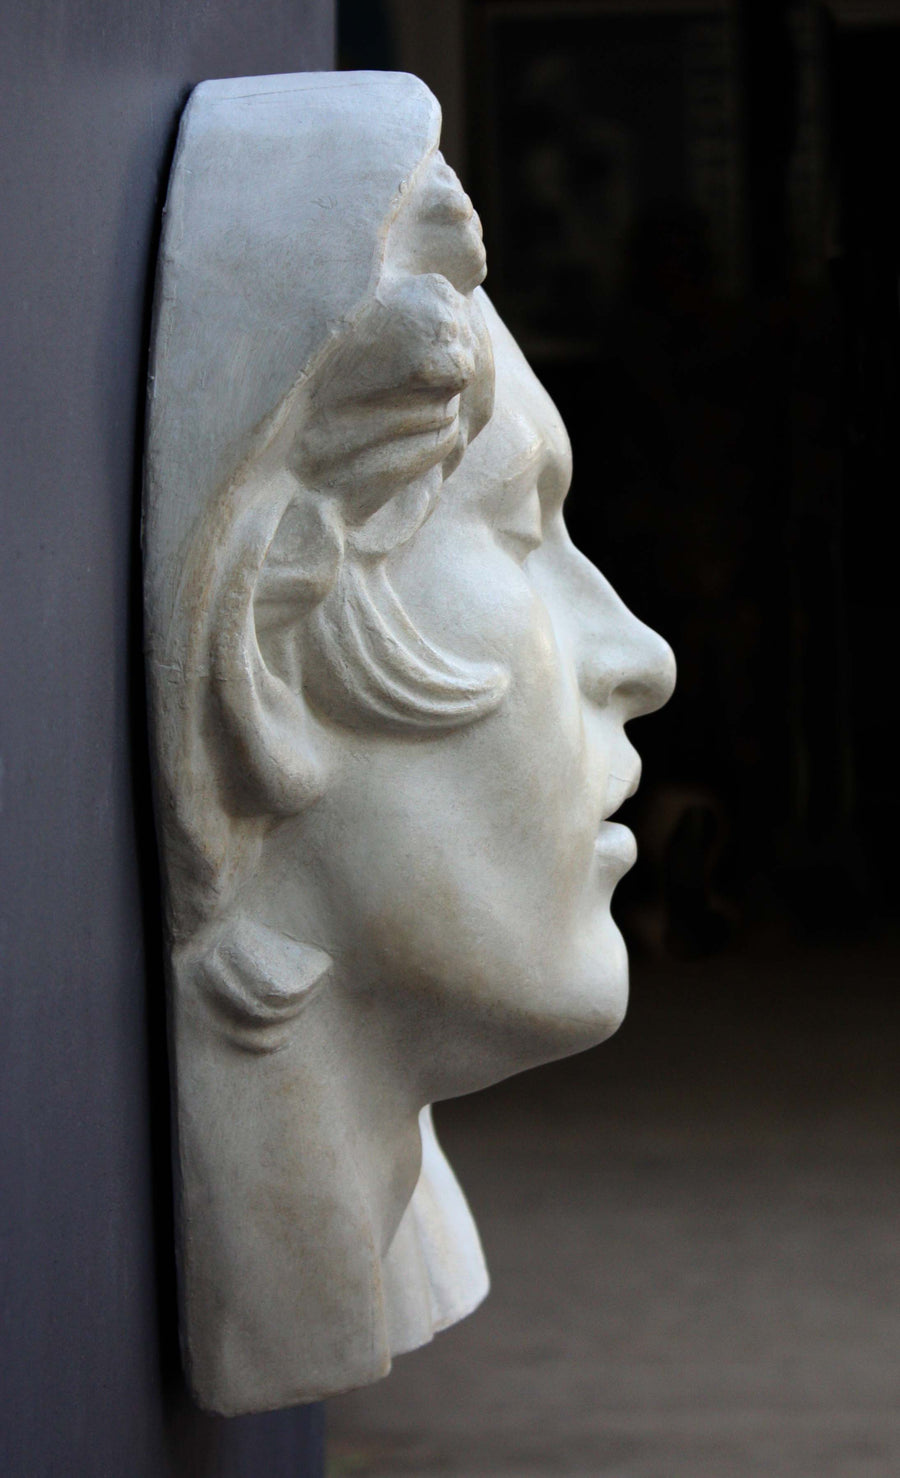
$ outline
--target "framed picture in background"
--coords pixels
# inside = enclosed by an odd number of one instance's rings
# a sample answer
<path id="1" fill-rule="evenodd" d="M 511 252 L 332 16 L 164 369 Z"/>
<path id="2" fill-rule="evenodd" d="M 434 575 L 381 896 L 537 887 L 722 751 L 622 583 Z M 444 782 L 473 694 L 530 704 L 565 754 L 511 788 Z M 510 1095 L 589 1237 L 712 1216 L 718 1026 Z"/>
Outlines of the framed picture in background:
<path id="1" fill-rule="evenodd" d="M 701 237 L 721 291 L 738 291 L 742 280 L 738 52 L 733 0 L 469 0 L 470 171 L 484 219 L 493 294 L 531 357 L 568 359 L 592 352 L 595 330 L 619 297 L 636 234 L 668 229 Z"/>

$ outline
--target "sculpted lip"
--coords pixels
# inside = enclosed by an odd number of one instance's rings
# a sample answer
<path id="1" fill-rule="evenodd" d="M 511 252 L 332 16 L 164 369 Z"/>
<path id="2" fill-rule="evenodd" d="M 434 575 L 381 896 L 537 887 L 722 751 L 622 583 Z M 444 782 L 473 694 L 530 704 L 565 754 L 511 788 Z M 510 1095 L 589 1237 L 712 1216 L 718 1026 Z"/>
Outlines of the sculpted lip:
<path id="1" fill-rule="evenodd" d="M 595 844 L 595 855 L 625 872 L 633 866 L 637 856 L 637 848 L 634 836 L 629 828 L 620 823 L 605 820 L 601 824 Z"/>
<path id="2" fill-rule="evenodd" d="M 639 785 L 641 774 L 641 760 L 632 750 L 630 759 L 624 762 L 620 760 L 620 767 L 626 770 L 624 774 L 619 774 L 610 769 L 607 786 L 606 804 L 601 820 L 607 822 L 625 802 L 634 795 Z"/>
<path id="3" fill-rule="evenodd" d="M 601 820 L 595 845 L 595 855 L 625 872 L 633 866 L 637 856 L 637 846 L 633 833 L 625 825 L 608 819 L 637 791 L 641 770 L 640 761 L 636 758 L 628 776 L 621 776 L 611 772 L 609 778 L 608 797 L 610 804 L 605 817 Z"/>

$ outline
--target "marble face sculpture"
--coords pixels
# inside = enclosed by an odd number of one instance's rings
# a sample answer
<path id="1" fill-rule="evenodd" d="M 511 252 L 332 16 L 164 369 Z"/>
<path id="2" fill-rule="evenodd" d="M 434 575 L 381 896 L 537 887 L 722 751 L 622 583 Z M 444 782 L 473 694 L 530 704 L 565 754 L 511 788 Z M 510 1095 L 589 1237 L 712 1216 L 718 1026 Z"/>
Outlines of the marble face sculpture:
<path id="1" fill-rule="evenodd" d="M 187 106 L 170 183 L 157 285 L 145 492 L 146 624 L 158 825 L 167 901 L 184 1346 L 191 1383 L 201 1404 L 229 1415 L 310 1400 L 384 1376 L 395 1353 L 414 1348 L 473 1309 L 488 1290 L 483 1258 L 467 1205 L 434 1136 L 428 1104 L 601 1041 L 620 1023 L 627 995 L 627 956 L 609 910 L 613 887 L 635 856 L 630 832 L 608 818 L 637 785 L 639 763 L 624 724 L 664 703 L 674 681 L 670 649 L 627 611 L 598 572 L 570 545 L 561 514 L 570 475 L 569 443 L 558 415 L 480 287 L 486 266 L 477 216 L 439 152 L 439 108 L 427 88 L 409 75 L 307 74 L 203 83 Z"/>

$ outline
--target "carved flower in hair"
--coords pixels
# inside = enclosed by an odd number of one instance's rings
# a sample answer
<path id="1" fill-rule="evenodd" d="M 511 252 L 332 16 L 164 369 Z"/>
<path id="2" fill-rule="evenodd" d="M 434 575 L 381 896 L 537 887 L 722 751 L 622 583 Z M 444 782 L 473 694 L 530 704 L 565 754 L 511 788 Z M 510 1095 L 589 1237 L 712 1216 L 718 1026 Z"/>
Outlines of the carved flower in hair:
<path id="1" fill-rule="evenodd" d="M 304 486 L 337 501 L 350 538 L 361 551 L 391 547 L 405 532 L 397 527 L 385 543 L 381 522 L 363 533 L 372 518 L 398 493 L 414 524 L 424 518 L 446 475 L 457 465 L 468 443 L 489 420 L 493 399 L 493 365 L 489 340 L 480 308 L 473 296 L 459 292 L 447 278 L 437 273 L 411 275 L 387 273 L 381 277 L 376 296 L 325 352 L 309 383 L 306 410 L 292 454 L 292 469 Z"/>
<path id="2" fill-rule="evenodd" d="M 351 727 L 361 720 L 393 731 L 452 728 L 475 720 L 495 708 L 507 686 L 507 675 L 493 663 L 472 663 L 440 650 L 407 614 L 388 580 L 383 557 L 415 534 L 430 512 L 444 481 L 490 416 L 493 402 L 493 362 L 488 333 L 478 302 L 439 273 L 384 272 L 374 299 L 323 354 L 306 387 L 305 408 L 292 448 L 289 470 L 299 486 L 269 549 L 255 593 L 256 632 L 269 666 L 295 689 L 301 688 L 320 713 Z"/>

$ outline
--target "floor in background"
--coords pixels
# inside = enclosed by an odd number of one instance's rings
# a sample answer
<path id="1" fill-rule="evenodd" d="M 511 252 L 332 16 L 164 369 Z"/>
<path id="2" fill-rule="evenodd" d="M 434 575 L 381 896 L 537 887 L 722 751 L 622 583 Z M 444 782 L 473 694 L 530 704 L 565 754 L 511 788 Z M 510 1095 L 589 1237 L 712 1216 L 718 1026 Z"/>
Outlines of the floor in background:
<path id="1" fill-rule="evenodd" d="M 330 1478 L 740 1478 L 897 1478 L 900 1473 L 900 1091 L 897 987 L 900 947 L 782 951 L 776 956 L 635 968 L 630 1016 L 618 1037 L 591 1053 L 438 1109 L 438 1130 L 476 1213 L 492 1274 L 493 1292 L 482 1309 L 426 1349 L 398 1360 L 388 1380 L 329 1403 Z"/>

